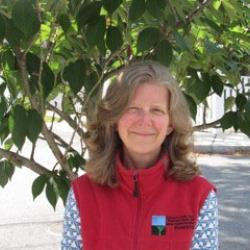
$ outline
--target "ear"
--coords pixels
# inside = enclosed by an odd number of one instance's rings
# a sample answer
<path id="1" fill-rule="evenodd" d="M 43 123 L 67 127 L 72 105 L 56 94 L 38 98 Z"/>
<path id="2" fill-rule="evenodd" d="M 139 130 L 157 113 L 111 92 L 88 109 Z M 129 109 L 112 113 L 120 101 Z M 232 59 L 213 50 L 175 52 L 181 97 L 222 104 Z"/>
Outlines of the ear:
<path id="1" fill-rule="evenodd" d="M 173 132 L 174 128 L 172 124 L 169 124 L 167 130 L 167 135 L 168 135 Z"/>

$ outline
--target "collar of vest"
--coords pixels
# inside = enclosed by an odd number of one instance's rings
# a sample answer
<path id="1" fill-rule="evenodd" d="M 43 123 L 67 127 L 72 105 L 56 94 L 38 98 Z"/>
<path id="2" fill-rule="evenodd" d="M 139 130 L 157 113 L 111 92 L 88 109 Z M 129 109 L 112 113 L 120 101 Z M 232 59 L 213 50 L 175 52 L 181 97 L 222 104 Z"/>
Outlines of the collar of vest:
<path id="1" fill-rule="evenodd" d="M 116 159 L 117 173 L 118 181 L 122 189 L 123 189 L 127 192 L 136 197 L 143 196 L 147 195 L 151 193 L 156 189 L 165 181 L 166 181 L 168 168 L 169 168 L 169 158 L 167 154 L 165 154 L 152 166 L 147 168 L 141 169 L 129 169 L 124 166 L 120 158 L 119 154 L 117 154 Z"/>

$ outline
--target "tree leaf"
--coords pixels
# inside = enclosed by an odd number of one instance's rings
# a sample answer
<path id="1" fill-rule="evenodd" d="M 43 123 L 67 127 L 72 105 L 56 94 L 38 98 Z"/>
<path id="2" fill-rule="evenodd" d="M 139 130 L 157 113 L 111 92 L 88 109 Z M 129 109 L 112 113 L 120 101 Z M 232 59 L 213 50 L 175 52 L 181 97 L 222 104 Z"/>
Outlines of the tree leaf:
<path id="1" fill-rule="evenodd" d="M 245 106 L 245 115 L 246 119 L 250 122 L 250 100 L 248 100 Z"/>
<path id="2" fill-rule="evenodd" d="M 30 53 L 27 53 L 26 57 L 26 61 L 27 69 L 29 73 L 29 74 L 33 74 L 38 75 L 40 67 L 40 58 L 35 54 L 28 52 Z"/>
<path id="3" fill-rule="evenodd" d="M 60 14 L 57 18 L 58 23 L 60 24 L 64 32 L 65 32 L 66 34 L 69 29 L 71 25 L 71 23 L 68 15 L 66 14 Z"/>
<path id="4" fill-rule="evenodd" d="M 211 86 L 212 88 L 217 95 L 221 96 L 223 92 L 224 87 L 223 83 L 218 75 L 213 75 L 211 78 L 211 82 L 210 80 Z"/>
<path id="5" fill-rule="evenodd" d="M 7 139 L 4 143 L 4 149 L 6 150 L 10 150 L 11 149 L 13 145 L 13 141 L 12 138 Z"/>
<path id="6" fill-rule="evenodd" d="M 43 127 L 43 120 L 41 116 L 35 109 L 32 109 L 28 111 L 28 115 L 27 120 L 28 121 L 27 126 L 27 135 L 31 142 L 34 143 L 35 143 Z"/>
<path id="7" fill-rule="evenodd" d="M 56 204 L 58 199 L 58 196 L 54 187 L 53 181 L 51 179 L 48 183 L 47 181 L 46 192 L 46 196 L 50 204 L 51 204 L 55 211 Z"/>
<path id="8" fill-rule="evenodd" d="M 137 46 L 138 52 L 140 52 L 148 50 L 155 46 L 159 41 L 160 35 L 160 31 L 156 28 L 150 27 L 141 31 L 138 36 Z"/>
<path id="9" fill-rule="evenodd" d="M 0 96 L 0 122 L 2 120 L 7 110 L 7 104 L 5 100 L 4 96 Z"/>
<path id="10" fill-rule="evenodd" d="M 15 169 L 15 168 L 12 163 L 6 160 L 2 161 L 0 161 L 0 186 L 4 187 L 12 177 L 14 173 Z"/>
<path id="11" fill-rule="evenodd" d="M 13 141 L 18 148 L 20 151 L 24 143 L 26 135 L 27 121 L 27 113 L 23 106 L 19 105 L 16 105 L 13 110 L 13 115 L 14 125 L 12 133 L 12 137 Z"/>
<path id="12" fill-rule="evenodd" d="M 5 80 L 5 79 L 0 76 L 0 93 L 3 97 L 4 93 L 5 89 L 6 91 L 6 85 L 7 87 Z"/>
<path id="13" fill-rule="evenodd" d="M 45 100 L 49 95 L 53 89 L 54 87 L 55 81 L 55 77 L 53 72 L 47 63 L 44 62 L 43 65 L 42 78 L 42 82 L 43 96 Z"/>
<path id="14" fill-rule="evenodd" d="M 166 40 L 162 40 L 158 46 L 157 47 L 156 57 L 157 61 L 158 61 L 164 65 L 168 67 L 170 64 L 172 60 L 173 56 L 173 52 L 172 45 Z"/>
<path id="15" fill-rule="evenodd" d="M 1 141 L 3 141 L 9 136 L 10 132 L 8 124 L 10 116 L 8 112 L 8 115 L 5 116 L 0 123 L 0 137 Z"/>
<path id="16" fill-rule="evenodd" d="M 135 21 L 142 16 L 146 9 L 146 5 L 145 0 L 132 0 L 132 2 L 129 9 L 129 18 L 132 22 Z"/>
<path id="17" fill-rule="evenodd" d="M 224 104 L 224 109 L 225 111 L 230 110 L 231 110 L 233 106 L 235 103 L 235 97 L 231 96 L 230 96 L 226 98 Z"/>
<path id="18" fill-rule="evenodd" d="M 122 2 L 122 0 L 103 0 L 103 6 L 109 13 L 110 14 L 111 14 L 119 7 Z"/>
<path id="19" fill-rule="evenodd" d="M 217 32 L 217 34 L 220 34 L 222 31 L 220 27 L 212 20 L 206 17 L 201 17 L 200 20 L 205 23 L 208 24 L 211 28 Z"/>
<path id="20" fill-rule="evenodd" d="M 5 36 L 6 29 L 4 20 L 2 16 L 0 14 L 0 43 L 2 41 Z"/>
<path id="21" fill-rule="evenodd" d="M 35 198 L 41 194 L 48 180 L 48 177 L 45 175 L 41 175 L 35 179 L 32 184 L 32 190 L 33 200 L 35 200 Z"/>
<path id="22" fill-rule="evenodd" d="M 165 0 L 147 0 L 146 4 L 146 8 L 147 10 L 153 17 L 158 18 L 162 18 L 163 12 L 165 8 L 166 4 Z"/>
<path id="23" fill-rule="evenodd" d="M 242 132 L 248 136 L 249 138 L 250 136 L 250 123 L 246 116 L 246 113 L 242 113 L 238 122 L 239 124 L 239 128 L 241 131 Z"/>
<path id="24" fill-rule="evenodd" d="M 12 10 L 12 15 L 13 21 L 16 27 L 25 34 L 26 37 L 29 37 L 33 35 L 39 31 L 40 27 L 40 25 L 38 17 L 34 7 L 31 0 L 17 0 Z"/>
<path id="25" fill-rule="evenodd" d="M 23 34 L 19 29 L 18 30 L 14 24 L 12 19 L 6 19 L 6 38 L 8 41 L 11 47 L 15 50 L 16 48 L 16 46 L 20 46 L 20 44 L 23 39 Z"/>
<path id="26" fill-rule="evenodd" d="M 69 8 L 73 16 L 75 16 L 78 12 L 80 7 L 80 3 L 81 5 L 82 0 L 69 0 Z"/>
<path id="27" fill-rule="evenodd" d="M 110 52 L 114 52 L 121 48 L 121 47 L 123 43 L 123 38 L 121 33 L 118 27 L 110 26 L 107 31 L 106 41 L 107 47 L 112 51 Z"/>
<path id="28" fill-rule="evenodd" d="M 235 100 L 236 105 L 239 110 L 243 110 L 247 102 L 247 101 L 246 97 L 242 94 L 238 94 Z"/>
<path id="29" fill-rule="evenodd" d="M 101 8 L 101 2 L 93 2 L 91 3 L 82 5 L 82 6 L 79 11 L 76 18 L 79 30 L 84 28 L 85 25 L 96 21 L 99 17 L 100 12 Z"/>
<path id="30" fill-rule="evenodd" d="M 181 36 L 178 32 L 174 32 L 174 37 L 178 46 L 180 47 L 180 49 L 185 51 L 185 50 L 190 52 L 191 54 L 191 49 L 190 47 L 182 35 Z"/>
<path id="31" fill-rule="evenodd" d="M 66 204 L 66 202 L 68 194 L 70 188 L 70 184 L 68 180 L 67 179 L 63 177 L 55 176 L 54 179 L 55 183 L 56 183 L 59 194 L 59 195 L 62 199 L 65 206 Z"/>
<path id="32" fill-rule="evenodd" d="M 86 79 L 84 83 L 85 90 L 88 95 L 91 91 L 93 87 L 94 87 L 98 80 L 98 76 L 96 72 L 93 71 L 90 75 L 86 76 Z M 98 87 L 92 92 L 92 96 L 96 96 L 97 92 L 98 94 Z"/>
<path id="33" fill-rule="evenodd" d="M 193 85 L 192 85 L 190 90 L 192 94 L 196 97 L 199 102 L 201 102 L 208 96 L 210 89 L 210 85 L 209 81 L 196 79 L 196 80 L 193 81 Z"/>
<path id="34" fill-rule="evenodd" d="M 12 49 L 9 49 L 5 50 L 2 54 L 2 61 L 5 67 L 9 66 L 7 67 L 12 70 L 16 70 L 16 59 L 11 50 Z"/>
<path id="35" fill-rule="evenodd" d="M 194 121 L 196 120 L 197 110 L 197 105 L 191 96 L 188 95 L 184 93 L 184 95 L 187 101 L 191 115 Z"/>
<path id="36" fill-rule="evenodd" d="M 8 178 L 4 170 L 3 163 L 4 162 L 0 162 L 0 186 L 4 187 L 8 182 Z"/>
<path id="37" fill-rule="evenodd" d="M 86 35 L 87 41 L 91 48 L 92 47 L 96 45 L 101 45 L 102 41 L 103 43 L 105 33 L 106 25 L 105 17 L 104 16 L 100 16 L 97 20 L 97 22 L 88 24 L 87 26 Z"/>
<path id="38" fill-rule="evenodd" d="M 79 59 L 78 60 L 70 64 L 64 68 L 63 76 L 64 80 L 68 81 L 71 89 L 75 95 L 76 94 L 77 94 L 83 86 L 85 77 L 85 64 L 83 60 Z"/>
<path id="39" fill-rule="evenodd" d="M 236 125 L 237 120 L 237 116 L 236 112 L 234 112 L 230 111 L 230 112 L 225 113 L 221 120 L 221 125 L 223 130 L 224 130 Z"/>

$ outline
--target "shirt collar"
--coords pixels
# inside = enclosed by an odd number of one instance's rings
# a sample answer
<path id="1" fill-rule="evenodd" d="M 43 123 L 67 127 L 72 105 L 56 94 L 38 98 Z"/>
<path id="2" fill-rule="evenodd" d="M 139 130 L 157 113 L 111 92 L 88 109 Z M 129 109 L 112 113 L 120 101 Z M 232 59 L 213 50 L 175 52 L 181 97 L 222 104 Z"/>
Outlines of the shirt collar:
<path id="1" fill-rule="evenodd" d="M 121 188 L 135 196 L 144 196 L 154 191 L 158 187 L 166 180 L 167 172 L 169 168 L 169 158 L 167 154 L 165 154 L 152 166 L 147 168 L 139 169 L 134 169 L 126 168 L 123 164 L 118 153 L 116 159 L 117 173 L 118 181 L 121 187 Z"/>

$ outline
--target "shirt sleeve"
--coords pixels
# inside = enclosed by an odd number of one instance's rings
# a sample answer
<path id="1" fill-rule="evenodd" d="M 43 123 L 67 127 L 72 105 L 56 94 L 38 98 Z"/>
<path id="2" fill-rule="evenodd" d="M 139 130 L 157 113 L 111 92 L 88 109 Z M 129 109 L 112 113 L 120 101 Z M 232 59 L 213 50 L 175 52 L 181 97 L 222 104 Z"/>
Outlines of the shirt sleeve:
<path id="1" fill-rule="evenodd" d="M 82 241 L 81 232 L 80 218 L 78 208 L 77 206 L 75 197 L 72 189 L 70 189 L 67 199 L 66 203 L 64 216 L 63 231 L 63 235 L 61 243 L 61 250 L 83 250 L 83 245 Z"/>
<path id="2" fill-rule="evenodd" d="M 192 242 L 192 246 L 191 250 L 218 250 L 218 206 L 216 193 L 212 190 L 208 195 L 208 196 L 201 210 L 200 209 L 200 213 L 195 231 Z"/>

